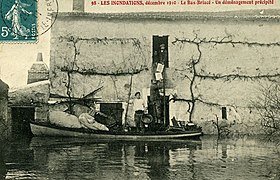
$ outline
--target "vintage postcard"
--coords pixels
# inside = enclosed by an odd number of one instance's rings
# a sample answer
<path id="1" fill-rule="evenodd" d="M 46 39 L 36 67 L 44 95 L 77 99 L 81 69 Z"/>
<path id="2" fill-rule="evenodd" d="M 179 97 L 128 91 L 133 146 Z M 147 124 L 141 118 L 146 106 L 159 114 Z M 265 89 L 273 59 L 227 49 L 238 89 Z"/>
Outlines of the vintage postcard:
<path id="1" fill-rule="evenodd" d="M 195 180 L 240 179 L 280 179 L 280 111 L 280 87 L 280 3 L 275 0 L 0 0 L 0 170 L 0 179 L 191 179 Z"/>

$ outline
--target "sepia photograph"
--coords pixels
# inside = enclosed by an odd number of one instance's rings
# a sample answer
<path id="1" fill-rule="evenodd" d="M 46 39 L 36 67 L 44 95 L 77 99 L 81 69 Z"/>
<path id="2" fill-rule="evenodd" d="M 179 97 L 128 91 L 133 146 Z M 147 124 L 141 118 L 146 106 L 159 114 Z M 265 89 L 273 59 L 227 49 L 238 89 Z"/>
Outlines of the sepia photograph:
<path id="1" fill-rule="evenodd" d="M 0 179 L 110 179 L 114 180 L 139 179 L 242 180 L 280 180 L 280 5 L 274 0 L 41 0 L 0 0 Z"/>

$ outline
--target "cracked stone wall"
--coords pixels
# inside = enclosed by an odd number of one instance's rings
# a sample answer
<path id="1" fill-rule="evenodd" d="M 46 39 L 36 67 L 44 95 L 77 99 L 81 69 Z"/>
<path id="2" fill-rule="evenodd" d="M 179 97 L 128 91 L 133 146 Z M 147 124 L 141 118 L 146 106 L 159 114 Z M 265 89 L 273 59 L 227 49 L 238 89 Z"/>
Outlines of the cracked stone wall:
<path id="1" fill-rule="evenodd" d="M 227 107 L 228 121 L 236 123 L 231 127 L 234 132 L 254 134 L 259 133 L 260 125 L 257 119 L 256 110 L 251 107 L 252 101 L 257 98 L 259 85 L 267 84 L 279 80 L 280 50 L 279 40 L 280 34 L 280 28 L 279 23 L 260 20 L 248 21 L 230 19 L 226 20 L 179 20 L 135 19 L 96 18 L 72 13 L 58 17 L 52 29 L 51 42 L 51 62 L 50 67 L 51 93 L 66 96 L 70 94 L 74 97 L 82 97 L 100 86 L 104 87 L 95 95 L 108 102 L 117 101 L 126 101 L 129 93 L 130 75 L 133 75 L 132 88 L 132 96 L 135 91 L 149 88 L 151 77 L 152 53 L 152 35 L 168 35 L 169 66 L 167 70 L 168 86 L 172 94 L 176 93 L 178 99 L 195 100 L 195 106 L 192 119 L 203 127 L 205 133 L 217 133 L 212 123 L 216 115 L 222 120 L 221 107 Z M 179 119 L 186 120 L 190 113 L 183 107 L 182 102 L 170 103 L 170 117 L 175 116 Z M 194 67 L 191 62 L 195 62 Z"/>
<path id="2" fill-rule="evenodd" d="M 8 109 L 9 113 L 8 113 L 10 117 L 9 118 L 10 122 L 12 119 L 12 113 L 11 108 L 16 107 L 22 107 L 26 106 L 31 107 L 35 107 L 35 121 L 40 122 L 44 122 L 48 121 L 49 117 L 49 115 L 48 110 L 49 110 L 47 102 L 48 102 L 50 89 L 50 82 L 47 80 L 43 81 L 42 81 L 29 84 L 27 86 L 9 92 L 9 107 Z"/>

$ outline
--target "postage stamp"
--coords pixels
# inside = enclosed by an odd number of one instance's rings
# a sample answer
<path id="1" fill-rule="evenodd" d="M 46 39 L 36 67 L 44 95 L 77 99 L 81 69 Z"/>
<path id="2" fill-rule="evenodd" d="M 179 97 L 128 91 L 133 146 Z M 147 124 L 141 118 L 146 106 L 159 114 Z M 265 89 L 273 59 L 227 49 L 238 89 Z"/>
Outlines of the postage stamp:
<path id="1" fill-rule="evenodd" d="M 35 0 L 13 0 L 9 1 L 3 0 L 1 2 L 1 7 L 0 12 L 1 10 L 0 25 L 0 41 L 23 42 L 29 42 L 36 41 L 37 39 L 37 1 Z"/>
<path id="2" fill-rule="evenodd" d="M 1 13 L 0 22 L 0 43 L 3 42 L 37 42 L 39 36 L 45 33 L 50 30 L 56 19 L 58 12 L 58 4 L 57 0 L 40 0 L 42 1 L 34 0 L 1 0 L 0 9 L 0 15 Z"/>

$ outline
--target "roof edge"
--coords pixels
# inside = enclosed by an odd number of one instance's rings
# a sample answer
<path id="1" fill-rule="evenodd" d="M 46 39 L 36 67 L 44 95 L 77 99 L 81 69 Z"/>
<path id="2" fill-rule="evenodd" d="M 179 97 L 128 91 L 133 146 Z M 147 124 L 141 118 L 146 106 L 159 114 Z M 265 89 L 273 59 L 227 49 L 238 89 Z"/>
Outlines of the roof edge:
<path id="1" fill-rule="evenodd" d="M 235 11 L 213 12 L 156 12 L 137 12 L 115 13 L 101 13 L 79 12 L 62 12 L 58 13 L 58 17 L 85 17 L 96 18 L 117 19 L 146 19 L 169 20 L 203 20 L 218 19 L 225 20 L 229 19 L 238 20 L 275 20 L 280 21 L 280 14 L 279 10 L 275 9 L 270 9 L 268 10 L 249 10 Z"/>

